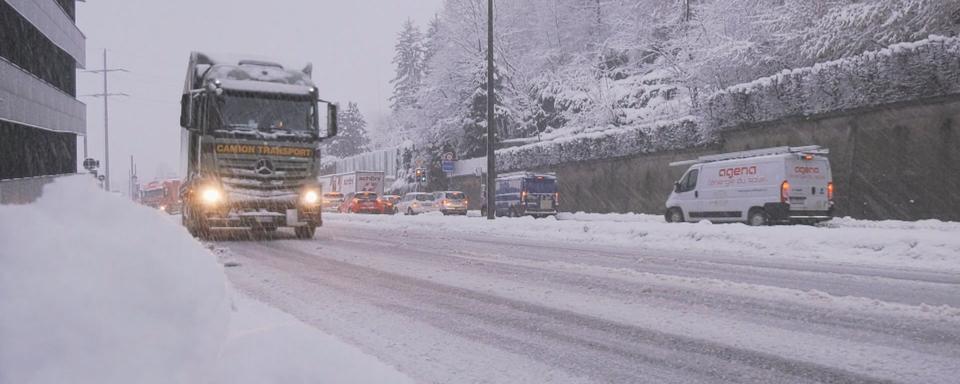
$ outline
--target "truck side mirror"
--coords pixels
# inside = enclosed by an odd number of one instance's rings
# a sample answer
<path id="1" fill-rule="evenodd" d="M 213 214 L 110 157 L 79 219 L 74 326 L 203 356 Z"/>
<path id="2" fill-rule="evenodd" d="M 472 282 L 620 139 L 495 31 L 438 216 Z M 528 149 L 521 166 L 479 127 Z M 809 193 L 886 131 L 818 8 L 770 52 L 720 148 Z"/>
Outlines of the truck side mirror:
<path id="1" fill-rule="evenodd" d="M 338 106 L 333 103 L 327 103 L 327 133 L 326 137 L 331 138 L 337 135 L 338 131 Z"/>
<path id="2" fill-rule="evenodd" d="M 188 129 L 192 129 L 195 127 L 194 122 L 192 111 L 192 98 L 190 94 L 183 94 L 181 98 L 181 108 L 180 123 L 181 127 Z"/>
<path id="3" fill-rule="evenodd" d="M 679 181 L 678 181 L 674 183 L 674 191 L 678 193 L 679 193 L 681 189 L 681 185 Z"/>

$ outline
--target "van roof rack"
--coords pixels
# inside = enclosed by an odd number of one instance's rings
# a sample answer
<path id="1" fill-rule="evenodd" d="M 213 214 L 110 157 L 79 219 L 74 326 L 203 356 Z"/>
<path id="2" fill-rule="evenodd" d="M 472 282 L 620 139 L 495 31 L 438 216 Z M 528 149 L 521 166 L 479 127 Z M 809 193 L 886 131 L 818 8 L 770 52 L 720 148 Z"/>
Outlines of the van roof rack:
<path id="1" fill-rule="evenodd" d="M 728 153 L 713 155 L 701 156 L 696 159 L 669 163 L 670 166 L 681 166 L 720 161 L 783 154 L 797 153 L 808 154 L 829 154 L 829 149 L 816 145 L 809 146 L 792 147 L 786 146 Z"/>

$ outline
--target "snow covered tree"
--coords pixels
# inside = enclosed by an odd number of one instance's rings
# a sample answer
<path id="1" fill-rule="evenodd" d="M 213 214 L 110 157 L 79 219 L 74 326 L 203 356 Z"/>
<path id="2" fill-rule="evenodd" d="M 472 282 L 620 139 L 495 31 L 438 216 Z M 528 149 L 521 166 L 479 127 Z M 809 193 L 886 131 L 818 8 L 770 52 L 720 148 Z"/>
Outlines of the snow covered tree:
<path id="1" fill-rule="evenodd" d="M 464 108 L 466 113 L 462 121 L 463 137 L 460 147 L 460 153 L 467 158 L 481 156 L 485 154 L 487 142 L 487 102 L 488 98 L 487 89 L 487 77 L 486 62 L 481 62 L 475 67 L 473 83 L 473 92 L 465 101 Z M 495 120 L 497 130 L 496 135 L 502 137 L 503 133 L 511 122 L 511 113 L 503 104 L 503 79 L 496 65 L 494 65 L 494 88 L 495 94 L 494 98 Z"/>
<path id="2" fill-rule="evenodd" d="M 330 155 L 343 158 L 365 152 L 369 143 L 366 130 L 367 124 L 359 109 L 357 103 L 353 102 L 349 102 L 348 107 L 337 116 L 339 131 L 338 135 L 332 140 L 328 146 L 328 152 Z"/>
<path id="3" fill-rule="evenodd" d="M 424 38 L 418 26 L 408 19 L 404 24 L 398 38 L 395 48 L 396 52 L 393 62 L 396 66 L 394 79 L 390 80 L 394 88 L 393 93 L 390 99 L 393 111 L 400 111 L 406 109 L 414 108 L 417 103 L 417 94 L 420 89 L 424 73 Z"/>
<path id="4" fill-rule="evenodd" d="M 701 103 L 717 91 L 785 70 L 851 56 L 899 42 L 915 41 L 933 34 L 951 36 L 960 33 L 960 4 L 955 0 L 526 0 L 495 3 L 495 59 L 497 67 L 497 106 L 499 139 L 538 137 L 547 138 L 679 118 L 700 113 Z M 444 0 L 441 9 L 430 23 L 421 45 L 422 72 L 416 87 L 406 87 L 395 81 L 394 106 L 414 105 L 395 110 L 391 118 L 407 138 L 424 148 L 449 144 L 458 148 L 462 157 L 485 152 L 485 75 L 481 64 L 486 54 L 486 0 Z M 416 41 L 413 25 L 406 24 L 400 41 Z M 396 62 L 415 55 L 398 55 Z M 401 92 L 416 88 L 414 93 Z"/>

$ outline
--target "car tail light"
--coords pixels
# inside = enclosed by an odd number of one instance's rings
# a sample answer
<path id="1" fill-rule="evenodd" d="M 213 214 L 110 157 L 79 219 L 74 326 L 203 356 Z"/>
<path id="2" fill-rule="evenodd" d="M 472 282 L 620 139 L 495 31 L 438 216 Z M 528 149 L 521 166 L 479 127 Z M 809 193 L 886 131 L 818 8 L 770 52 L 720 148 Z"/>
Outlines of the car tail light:
<path id="1" fill-rule="evenodd" d="M 827 189 L 827 194 L 828 200 L 832 201 L 834 197 L 834 184 L 831 180 L 831 182 L 828 182 Z"/>
<path id="2" fill-rule="evenodd" d="M 782 204 L 783 203 L 789 203 L 790 187 L 790 185 L 788 181 L 783 181 L 781 185 L 781 189 L 780 194 Z"/>
<path id="3" fill-rule="evenodd" d="M 521 200 L 524 201 L 526 200 L 527 196 L 527 192 L 525 191 L 523 191 L 521 196 Z"/>
<path id="4" fill-rule="evenodd" d="M 555 204 L 559 204 L 559 193 L 557 192 L 554 194 Z"/>

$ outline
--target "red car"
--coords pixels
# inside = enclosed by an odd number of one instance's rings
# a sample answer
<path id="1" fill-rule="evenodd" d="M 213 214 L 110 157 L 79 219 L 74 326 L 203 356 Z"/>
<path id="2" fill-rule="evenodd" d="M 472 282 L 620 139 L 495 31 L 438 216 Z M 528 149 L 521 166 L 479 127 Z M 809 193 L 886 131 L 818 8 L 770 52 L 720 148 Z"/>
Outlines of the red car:
<path id="1" fill-rule="evenodd" d="M 344 202 L 339 211 L 342 213 L 362 213 L 381 214 L 385 211 L 386 205 L 379 197 L 377 193 L 373 192 L 356 192 L 358 193 L 348 195 L 348 197 Z"/>
<path id="2" fill-rule="evenodd" d="M 398 213 L 397 204 L 400 200 L 402 196 L 396 195 L 384 195 L 382 199 L 384 202 L 384 210 L 383 214 L 394 214 Z"/>

